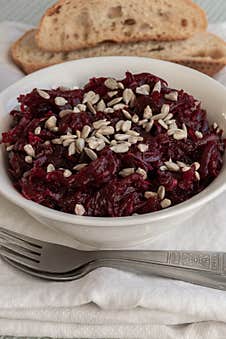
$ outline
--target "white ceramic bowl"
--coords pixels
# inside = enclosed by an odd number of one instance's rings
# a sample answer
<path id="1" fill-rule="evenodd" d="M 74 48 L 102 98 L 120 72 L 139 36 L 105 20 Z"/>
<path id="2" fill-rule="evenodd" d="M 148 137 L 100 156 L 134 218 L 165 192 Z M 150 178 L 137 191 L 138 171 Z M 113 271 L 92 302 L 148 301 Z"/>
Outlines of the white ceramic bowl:
<path id="1" fill-rule="evenodd" d="M 124 77 L 124 73 L 128 70 L 133 73 L 150 72 L 168 81 L 170 87 L 184 89 L 202 101 L 202 105 L 207 111 L 210 122 L 216 121 L 220 126 L 226 130 L 226 121 L 222 113 L 226 112 L 226 89 L 216 81 L 194 70 L 172 63 L 144 58 L 132 57 L 99 57 L 69 62 L 50 67 L 34 73 L 24 78 L 8 88 L 0 94 L 0 132 L 7 130 L 9 126 L 9 111 L 16 105 L 16 99 L 19 94 L 28 92 L 36 87 L 43 88 L 51 88 L 56 85 L 75 86 L 83 86 L 93 76 L 112 76 L 120 79 Z M 206 203 L 221 193 L 226 188 L 226 166 L 225 162 L 220 175 L 204 191 L 185 202 L 165 210 L 143 215 L 116 218 L 76 216 L 56 211 L 25 199 L 14 189 L 8 176 L 5 161 L 5 152 L 2 146 L 0 154 L 0 192 L 8 199 L 24 209 L 31 215 L 40 222 L 70 235 L 80 242 L 100 248 L 117 248 L 137 244 L 156 236 L 177 225 L 193 214 Z"/>

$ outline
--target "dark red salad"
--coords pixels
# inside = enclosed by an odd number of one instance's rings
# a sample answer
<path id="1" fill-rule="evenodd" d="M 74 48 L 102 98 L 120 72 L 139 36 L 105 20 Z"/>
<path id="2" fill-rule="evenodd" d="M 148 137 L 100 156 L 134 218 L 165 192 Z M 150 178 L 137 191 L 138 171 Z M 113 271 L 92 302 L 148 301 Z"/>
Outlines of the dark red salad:
<path id="1" fill-rule="evenodd" d="M 133 75 L 127 71 L 125 79 L 118 81 L 112 78 L 94 78 L 82 89 L 73 89 L 59 88 L 51 90 L 34 89 L 31 93 L 19 96 L 20 108 L 12 110 L 10 114 L 13 120 L 11 130 L 2 134 L 2 141 L 6 146 L 8 158 L 9 173 L 16 188 L 26 198 L 53 209 L 78 215 L 115 217 L 154 212 L 181 203 L 201 191 L 214 180 L 220 172 L 225 147 L 222 132 L 215 122 L 211 127 L 208 122 L 206 112 L 201 106 L 200 102 L 182 90 L 170 89 L 165 81 L 151 74 L 145 73 Z"/>

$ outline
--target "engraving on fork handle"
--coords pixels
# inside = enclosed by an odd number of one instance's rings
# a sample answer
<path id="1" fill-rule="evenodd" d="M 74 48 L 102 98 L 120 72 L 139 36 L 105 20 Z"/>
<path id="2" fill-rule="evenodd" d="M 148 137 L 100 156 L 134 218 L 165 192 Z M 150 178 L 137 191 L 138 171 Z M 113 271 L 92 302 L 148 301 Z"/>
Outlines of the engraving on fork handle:
<path id="1" fill-rule="evenodd" d="M 168 254 L 168 263 L 169 265 L 173 265 L 181 267 L 185 267 L 194 269 L 207 271 L 212 272 L 218 274 L 226 274 L 226 254 L 218 252 L 219 253 L 202 252 L 174 251 L 169 251 Z"/>

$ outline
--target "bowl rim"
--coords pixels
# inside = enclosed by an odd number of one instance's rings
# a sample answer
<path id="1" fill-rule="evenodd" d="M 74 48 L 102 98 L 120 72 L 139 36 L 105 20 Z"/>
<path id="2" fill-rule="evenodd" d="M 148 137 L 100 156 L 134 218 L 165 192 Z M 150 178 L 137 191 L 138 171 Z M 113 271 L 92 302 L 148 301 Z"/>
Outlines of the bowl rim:
<path id="1" fill-rule="evenodd" d="M 154 222 L 178 216 L 184 213 L 188 213 L 213 199 L 224 191 L 226 190 L 226 184 L 219 187 L 215 187 L 222 177 L 226 177 L 226 173 L 221 172 L 213 182 L 202 191 L 189 199 L 177 205 L 171 207 L 167 209 L 145 214 L 120 217 L 104 217 L 82 216 L 75 215 L 55 210 L 44 206 L 23 197 L 13 186 L 8 185 L 10 189 L 6 191 L 0 186 L 0 193 L 9 200 L 22 208 L 40 216 L 46 217 L 53 220 L 74 224 L 78 224 L 81 226 L 91 226 L 102 227 L 106 226 L 125 227 L 136 224 L 143 224 L 149 222 Z M 198 71 L 185 66 L 166 61 L 142 57 L 112 56 L 107 57 L 101 57 L 87 58 L 69 61 L 48 67 L 32 73 L 19 80 L 4 90 L 0 94 L 0 100 L 6 95 L 28 80 L 40 75 L 47 73 L 51 70 L 70 64 L 76 64 L 93 63 L 106 60 L 111 63 L 116 60 L 139 61 L 148 61 L 154 63 L 167 64 L 172 67 L 172 65 L 176 68 L 195 74 L 202 78 L 210 82 L 226 93 L 226 87 L 214 79 Z"/>

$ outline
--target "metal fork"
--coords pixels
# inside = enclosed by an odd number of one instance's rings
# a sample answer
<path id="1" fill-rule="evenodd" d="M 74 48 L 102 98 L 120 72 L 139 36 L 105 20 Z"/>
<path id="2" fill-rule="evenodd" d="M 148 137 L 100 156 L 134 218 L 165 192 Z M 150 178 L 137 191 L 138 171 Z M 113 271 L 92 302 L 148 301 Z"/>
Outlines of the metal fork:
<path id="1" fill-rule="evenodd" d="M 42 241 L 13 232 L 1 227 L 0 230 L 0 238 L 2 241 L 0 248 L 0 254 L 4 256 L 10 263 L 31 274 L 39 274 L 39 276 L 56 280 L 69 280 L 76 279 L 99 267 L 107 266 L 127 270 L 132 270 L 174 278 L 217 288 L 226 289 L 226 253 L 222 252 L 180 251 L 104 251 L 81 251 L 68 247 Z"/>

